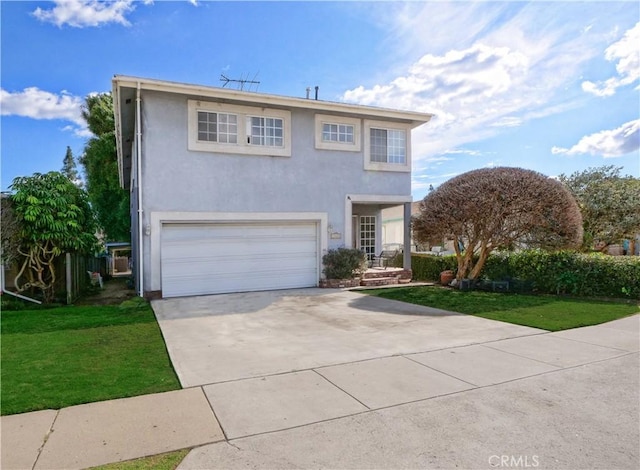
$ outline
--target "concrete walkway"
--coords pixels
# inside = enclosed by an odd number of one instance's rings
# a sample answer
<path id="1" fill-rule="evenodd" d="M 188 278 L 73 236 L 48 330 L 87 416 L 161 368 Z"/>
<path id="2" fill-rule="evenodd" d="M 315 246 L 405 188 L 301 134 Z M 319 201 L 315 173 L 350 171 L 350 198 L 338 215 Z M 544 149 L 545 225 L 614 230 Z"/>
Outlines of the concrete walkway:
<path id="1" fill-rule="evenodd" d="M 610 323 L 556 333 L 535 334 L 468 345 L 324 365 L 296 371 L 218 382 L 170 392 L 17 415 L 1 417 L 2 469 L 60 469 L 83 468 L 186 448 L 195 448 L 178 468 L 498 468 L 502 467 L 636 469 L 640 467 L 639 363 L 640 337 L 640 315 L 636 315 Z"/>

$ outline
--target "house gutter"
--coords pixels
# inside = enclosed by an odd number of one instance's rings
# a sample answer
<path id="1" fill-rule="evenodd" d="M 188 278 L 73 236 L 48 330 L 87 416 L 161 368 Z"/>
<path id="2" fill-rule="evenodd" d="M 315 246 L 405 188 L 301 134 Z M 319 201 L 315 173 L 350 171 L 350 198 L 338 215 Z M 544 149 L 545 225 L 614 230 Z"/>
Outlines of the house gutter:
<path id="1" fill-rule="evenodd" d="M 142 205 L 142 188 L 141 139 L 142 135 L 141 126 L 141 85 L 138 80 L 136 95 L 136 158 L 138 181 L 138 199 L 137 197 L 138 206 L 137 210 L 138 216 L 138 238 L 139 244 L 138 255 L 138 269 L 139 289 L 138 296 L 144 297 L 144 279 L 143 260 L 144 256 L 143 245 L 143 222 L 142 218 L 143 214 Z"/>

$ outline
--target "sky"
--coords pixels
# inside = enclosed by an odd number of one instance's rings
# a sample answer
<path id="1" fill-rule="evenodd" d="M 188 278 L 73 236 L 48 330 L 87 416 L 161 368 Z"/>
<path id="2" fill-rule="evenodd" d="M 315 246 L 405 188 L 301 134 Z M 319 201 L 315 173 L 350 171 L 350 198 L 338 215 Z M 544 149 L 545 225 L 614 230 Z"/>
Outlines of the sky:
<path id="1" fill-rule="evenodd" d="M 622 172 L 640 178 L 640 2 L 513 1 L 313 2 L 178 1 L 86 0 L 36 2 L 0 1 L 0 83 L 2 190 L 7 190 L 13 178 L 61 169 L 67 146 L 79 157 L 90 134 L 80 115 L 86 95 L 111 91 L 111 79 L 115 74 L 222 87 L 220 76 L 260 81 L 251 91 L 304 98 L 307 87 L 319 86 L 319 99 L 433 113 L 433 120 L 412 132 L 412 193 L 415 201 L 424 197 L 430 185 L 436 186 L 460 173 L 483 167 L 513 166 L 531 169 L 552 177 L 604 165 L 621 166 Z"/>

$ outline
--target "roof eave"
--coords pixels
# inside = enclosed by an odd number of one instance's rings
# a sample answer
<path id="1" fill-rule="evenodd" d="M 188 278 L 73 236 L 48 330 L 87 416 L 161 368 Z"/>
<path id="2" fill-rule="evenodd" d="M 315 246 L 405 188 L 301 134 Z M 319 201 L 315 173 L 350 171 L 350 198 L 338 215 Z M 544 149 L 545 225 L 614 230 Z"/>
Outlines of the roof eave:
<path id="1" fill-rule="evenodd" d="M 309 109 L 328 112 L 339 112 L 371 117 L 375 119 L 383 118 L 401 121 L 408 123 L 413 127 L 417 127 L 428 122 L 434 114 L 409 111 L 405 111 L 352 104 L 274 95 L 252 92 L 247 92 L 215 87 L 196 85 L 119 75 L 115 75 L 113 79 L 114 96 L 116 89 L 123 87 L 135 88 L 139 85 L 142 89 L 230 100 L 231 101 L 260 103 L 265 105 Z"/>

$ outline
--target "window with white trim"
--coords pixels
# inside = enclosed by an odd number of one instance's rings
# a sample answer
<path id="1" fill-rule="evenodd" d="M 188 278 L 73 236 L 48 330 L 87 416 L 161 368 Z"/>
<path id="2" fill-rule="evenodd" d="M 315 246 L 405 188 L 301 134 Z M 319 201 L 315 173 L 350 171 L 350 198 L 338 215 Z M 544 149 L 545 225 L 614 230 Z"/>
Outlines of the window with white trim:
<path id="1" fill-rule="evenodd" d="M 237 120 L 237 115 L 226 113 L 217 113 L 202 111 L 198 111 L 198 140 L 202 141 L 226 143 L 237 143 L 237 135 L 238 131 Z"/>
<path id="2" fill-rule="evenodd" d="M 348 151 L 360 151 L 361 147 L 360 140 L 361 142 L 361 120 L 356 118 L 316 114 L 315 117 L 315 147 L 318 149 Z"/>
<path id="3" fill-rule="evenodd" d="M 354 141 L 354 126 L 352 125 L 339 124 L 327 123 L 323 123 L 323 127 L 322 138 L 323 142 L 334 142 L 347 143 L 352 144 Z"/>
<path id="4" fill-rule="evenodd" d="M 283 119 L 278 118 L 249 116 L 251 117 L 247 117 L 247 127 L 248 131 L 247 144 L 274 147 L 283 147 L 284 123 Z"/>
<path id="5" fill-rule="evenodd" d="M 374 121 L 365 121 L 365 145 L 364 166 L 366 170 L 391 171 L 410 172 L 411 168 L 410 153 L 410 132 L 411 128 L 409 124 L 398 124 L 390 122 Z"/>
<path id="6" fill-rule="evenodd" d="M 188 100 L 188 150 L 217 153 L 274 156 L 291 156 L 291 111 L 193 100 Z"/>
<path id="7" fill-rule="evenodd" d="M 387 129 L 371 128 L 370 133 L 370 146 L 371 152 L 370 157 L 372 162 L 405 164 L 406 160 L 406 131 L 402 130 Z"/>

